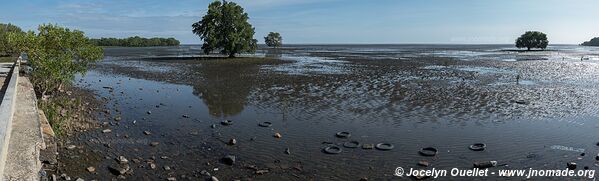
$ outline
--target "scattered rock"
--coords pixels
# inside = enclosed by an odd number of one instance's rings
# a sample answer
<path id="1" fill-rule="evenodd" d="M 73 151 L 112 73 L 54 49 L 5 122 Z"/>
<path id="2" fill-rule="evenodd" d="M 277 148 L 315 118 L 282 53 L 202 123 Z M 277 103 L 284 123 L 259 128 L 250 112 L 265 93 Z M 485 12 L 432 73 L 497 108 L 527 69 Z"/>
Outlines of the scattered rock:
<path id="1" fill-rule="evenodd" d="M 149 131 L 144 131 L 142 132 L 146 135 L 151 135 L 151 132 Z"/>
<path id="2" fill-rule="evenodd" d="M 574 162 L 571 162 L 567 163 L 567 168 L 571 170 L 575 170 L 577 168 L 577 164 Z"/>
<path id="3" fill-rule="evenodd" d="M 91 167 L 87 167 L 86 170 L 89 172 L 93 172 L 91 173 L 95 172 L 96 168 L 95 170 L 95 167 L 89 166 Z"/>
<path id="4" fill-rule="evenodd" d="M 113 131 L 109 129 L 105 129 L 101 131 L 103 132 L 101 133 L 109 133 Z"/>
<path id="5" fill-rule="evenodd" d="M 430 166 L 430 163 L 428 161 L 422 160 L 418 162 L 418 165 L 426 167 Z"/>
<path id="6" fill-rule="evenodd" d="M 214 176 L 212 176 L 211 179 L 211 181 L 219 181 L 218 178 L 217 178 Z"/>
<path id="7" fill-rule="evenodd" d="M 211 176 L 211 175 L 208 171 L 204 170 L 203 170 L 199 173 L 202 175 L 207 176 Z"/>
<path id="8" fill-rule="evenodd" d="M 151 114 L 152 112 L 151 111 L 147 111 L 147 114 Z"/>
<path id="9" fill-rule="evenodd" d="M 114 121 L 120 121 L 123 119 L 119 116 L 118 116 L 114 118 Z"/>
<path id="10" fill-rule="evenodd" d="M 274 136 L 276 138 L 280 138 L 283 136 L 279 133 L 275 133 Z"/>
<path id="11" fill-rule="evenodd" d="M 259 170 L 255 171 L 255 174 L 260 175 L 261 175 L 265 174 L 269 172 L 269 170 Z"/>
<path id="12" fill-rule="evenodd" d="M 124 156 L 120 156 L 115 159 L 121 164 L 127 164 L 128 162 L 128 161 Z"/>
<path id="13" fill-rule="evenodd" d="M 211 127 L 212 128 L 216 128 L 216 124 L 212 124 Z"/>
<path id="14" fill-rule="evenodd" d="M 235 145 L 237 142 L 235 138 L 231 138 L 228 143 L 230 145 Z"/>
<path id="15" fill-rule="evenodd" d="M 68 150 L 72 150 L 76 148 L 76 146 L 74 145 L 69 145 L 65 148 Z"/>
<path id="16" fill-rule="evenodd" d="M 171 170 L 172 169 L 168 166 L 164 166 L 163 169 L 167 171 Z"/>
<path id="17" fill-rule="evenodd" d="M 152 169 L 155 169 L 156 167 L 157 166 L 153 163 L 149 163 L 149 167 Z"/>
<path id="18" fill-rule="evenodd" d="M 190 116 L 186 114 L 182 115 L 183 118 L 190 118 Z"/>
<path id="19" fill-rule="evenodd" d="M 151 141 L 150 146 L 154 146 L 154 147 L 159 145 L 161 143 L 157 142 L 152 142 Z"/>
<path id="20" fill-rule="evenodd" d="M 368 178 L 364 177 L 363 177 L 359 180 L 362 181 L 368 181 Z"/>
<path id="21" fill-rule="evenodd" d="M 85 181 L 85 180 L 81 178 L 78 178 L 74 181 Z"/>
<path id="22" fill-rule="evenodd" d="M 166 179 L 169 181 L 174 181 L 178 180 L 174 177 L 170 177 Z"/>
<path id="23" fill-rule="evenodd" d="M 235 163 L 236 159 L 237 158 L 233 155 L 226 155 L 222 160 L 225 164 L 232 165 Z"/>
<path id="24" fill-rule="evenodd" d="M 474 162 L 473 165 L 474 168 L 481 168 L 481 169 L 493 167 L 497 166 L 497 161 L 481 161 L 479 162 Z"/>
<path id="25" fill-rule="evenodd" d="M 130 169 L 129 165 L 127 164 L 119 164 L 121 165 L 109 166 L 109 168 L 110 172 L 114 174 L 115 175 L 123 175 L 127 173 Z"/>
<path id="26" fill-rule="evenodd" d="M 220 123 L 223 125 L 228 126 L 233 124 L 232 120 L 225 120 Z"/>

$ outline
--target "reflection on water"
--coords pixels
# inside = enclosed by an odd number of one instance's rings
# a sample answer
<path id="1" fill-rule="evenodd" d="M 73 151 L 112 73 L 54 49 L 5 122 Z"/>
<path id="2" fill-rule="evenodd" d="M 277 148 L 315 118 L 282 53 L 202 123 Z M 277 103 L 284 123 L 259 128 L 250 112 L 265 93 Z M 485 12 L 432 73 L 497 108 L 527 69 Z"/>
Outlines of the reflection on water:
<path id="1" fill-rule="evenodd" d="M 234 116 L 242 112 L 247 102 L 247 98 L 255 82 L 256 77 L 254 76 L 259 70 L 259 66 L 249 64 L 247 65 L 231 66 L 215 64 L 205 64 L 194 69 L 197 73 L 197 78 L 193 80 L 193 94 L 199 96 L 207 106 L 211 115 L 217 117 L 225 117 Z"/>

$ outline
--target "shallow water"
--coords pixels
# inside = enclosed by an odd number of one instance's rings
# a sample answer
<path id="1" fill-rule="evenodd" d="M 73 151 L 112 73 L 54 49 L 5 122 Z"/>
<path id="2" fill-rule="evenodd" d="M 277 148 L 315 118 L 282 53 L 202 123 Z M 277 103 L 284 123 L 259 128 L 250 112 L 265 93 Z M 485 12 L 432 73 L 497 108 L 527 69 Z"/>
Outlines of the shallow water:
<path id="1" fill-rule="evenodd" d="M 105 167 L 115 164 L 114 157 L 121 155 L 141 161 L 132 163 L 133 173 L 126 178 L 145 179 L 176 177 L 184 180 L 202 178 L 201 171 L 205 170 L 223 180 L 252 178 L 258 180 L 358 180 L 364 176 L 372 180 L 402 179 L 392 175 L 396 167 L 416 168 L 419 160 L 428 160 L 436 169 L 471 168 L 474 161 L 497 160 L 505 168 L 564 169 L 569 160 L 596 170 L 594 155 L 599 153 L 597 127 L 599 61 L 592 59 L 581 61 L 575 57 L 593 57 L 599 53 L 596 48 L 572 46 L 551 46 L 547 52 L 516 53 L 502 50 L 512 47 L 501 45 L 296 45 L 277 50 L 261 49 L 256 55 L 281 58 L 292 62 L 281 64 L 255 65 L 230 65 L 206 64 L 196 60 L 179 60 L 173 57 L 195 56 L 199 47 L 187 46 L 180 48 L 114 48 L 106 50 L 107 58 L 79 80 L 77 86 L 91 89 L 101 98 L 105 98 L 111 114 L 98 113 L 113 132 L 105 135 L 99 130 L 81 134 L 75 143 L 87 146 L 82 157 L 70 158 L 69 175 L 78 175 L 87 179 L 113 177 Z M 327 155 L 321 150 L 329 144 L 341 144 L 351 139 L 364 143 L 393 143 L 396 149 L 387 151 L 344 148 L 340 155 Z M 436 147 L 441 152 L 435 157 L 424 157 L 417 154 L 420 147 Z M 238 163 L 233 166 L 224 165 L 218 160 L 228 154 L 236 155 Z M 468 145 L 479 142 L 487 143 L 487 150 L 480 152 L 469 151 Z M 266 175 L 255 175 L 250 166 L 271 170 Z M 349 139 L 335 138 L 335 133 L 346 130 L 352 134 Z M 89 174 L 83 169 L 90 165 L 100 168 L 97 174 Z M 268 129 L 257 125 L 265 120 L 274 125 Z M 234 121 L 232 126 L 223 126 L 219 122 L 226 119 Z M 236 138 L 238 143 L 233 146 L 225 144 L 231 138 Z M 157 164 L 156 170 L 148 168 L 148 161 Z M 148 146 L 153 140 L 161 142 L 157 147 Z M 112 121 L 115 116 L 123 117 L 121 122 Z M 273 138 L 274 133 L 282 133 L 282 138 Z M 284 154 L 287 147 L 292 154 Z M 579 156 L 582 149 L 587 156 Z M 153 134 L 143 135 L 146 130 Z M 465 178 L 443 178 L 460 180 Z"/>

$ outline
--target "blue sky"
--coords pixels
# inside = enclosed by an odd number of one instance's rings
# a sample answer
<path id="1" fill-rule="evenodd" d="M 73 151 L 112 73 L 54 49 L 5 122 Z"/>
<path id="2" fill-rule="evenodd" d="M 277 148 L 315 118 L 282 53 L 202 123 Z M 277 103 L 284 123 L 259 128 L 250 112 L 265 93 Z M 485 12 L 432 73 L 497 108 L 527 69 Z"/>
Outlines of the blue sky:
<path id="1" fill-rule="evenodd" d="M 375 1 L 367 0 L 233 0 L 243 6 L 250 15 L 250 21 L 256 29 L 255 38 L 262 42 L 265 35 L 270 31 L 276 31 L 282 33 L 285 43 L 448 43 L 455 44 L 468 43 L 472 44 L 485 43 L 513 43 L 514 39 L 527 30 L 538 30 L 548 33 L 551 43 L 566 43 L 577 44 L 599 35 L 599 1 L 595 0 L 379 0 Z M 174 37 L 186 44 L 201 44 L 200 39 L 191 32 L 191 24 L 198 21 L 205 12 L 210 0 L 42 0 L 28 0 L 18 1 L 0 0 L 0 22 L 16 24 L 27 30 L 36 28 L 40 23 L 53 23 L 85 31 L 89 37 L 125 37 L 137 35 L 147 37 Z"/>

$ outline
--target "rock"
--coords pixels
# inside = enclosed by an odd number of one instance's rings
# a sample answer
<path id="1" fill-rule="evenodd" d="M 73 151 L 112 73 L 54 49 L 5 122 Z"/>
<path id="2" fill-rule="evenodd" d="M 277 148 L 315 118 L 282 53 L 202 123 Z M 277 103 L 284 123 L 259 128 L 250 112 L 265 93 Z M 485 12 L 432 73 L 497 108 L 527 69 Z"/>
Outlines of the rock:
<path id="1" fill-rule="evenodd" d="M 81 178 L 78 178 L 74 181 L 85 181 L 85 180 Z"/>
<path id="2" fill-rule="evenodd" d="M 91 173 L 95 172 L 96 168 L 95 170 L 95 167 L 89 166 L 91 167 L 87 167 L 86 170 L 89 172 L 93 172 Z"/>
<path id="3" fill-rule="evenodd" d="M 113 131 L 109 129 L 105 129 L 101 131 L 103 132 L 101 133 L 109 133 Z"/>
<path id="4" fill-rule="evenodd" d="M 211 127 L 212 128 L 216 128 L 216 124 L 212 124 Z"/>
<path id="5" fill-rule="evenodd" d="M 114 174 L 115 175 L 123 175 L 127 173 L 130 169 L 129 165 L 127 164 L 120 164 L 122 165 L 109 166 L 109 168 L 110 172 Z"/>
<path id="6" fill-rule="evenodd" d="M 364 149 L 373 149 L 375 147 L 374 144 L 363 144 L 362 147 Z"/>
<path id="7" fill-rule="evenodd" d="M 426 167 L 430 166 L 430 163 L 428 161 L 422 160 L 418 162 L 418 165 Z"/>
<path id="8" fill-rule="evenodd" d="M 156 167 L 157 166 L 153 163 L 149 163 L 149 167 L 152 169 L 155 169 Z"/>
<path id="9" fill-rule="evenodd" d="M 269 170 L 259 170 L 255 171 L 255 174 L 260 175 L 261 175 L 265 174 L 269 172 Z"/>
<path id="10" fill-rule="evenodd" d="M 144 134 L 147 135 L 151 135 L 151 132 L 147 131 L 143 131 Z"/>
<path id="11" fill-rule="evenodd" d="M 368 181 L 368 178 L 364 177 L 360 178 L 360 181 Z"/>
<path id="12" fill-rule="evenodd" d="M 159 145 L 161 143 L 157 142 L 152 142 L 151 141 L 150 146 L 154 146 L 154 147 Z"/>
<path id="13" fill-rule="evenodd" d="M 166 179 L 169 181 L 174 181 L 178 180 L 174 177 L 170 177 Z"/>
<path id="14" fill-rule="evenodd" d="M 233 155 L 228 155 L 226 156 L 222 159 L 225 164 L 232 165 L 235 163 L 236 159 L 237 158 Z"/>
<path id="15" fill-rule="evenodd" d="M 62 178 L 65 180 L 71 180 L 71 178 L 65 174 L 62 174 L 61 177 Z"/>
<path id="16" fill-rule="evenodd" d="M 168 166 L 164 166 L 163 169 L 167 171 L 171 170 L 172 169 Z"/>
<path id="17" fill-rule="evenodd" d="M 237 142 L 235 138 L 231 138 L 228 143 L 230 145 L 235 145 Z"/>
<path id="18" fill-rule="evenodd" d="M 279 133 L 275 133 L 274 136 L 276 138 L 280 138 L 283 136 Z"/>
<path id="19" fill-rule="evenodd" d="M 151 114 L 152 112 L 151 111 L 147 111 L 147 114 Z"/>
<path id="20" fill-rule="evenodd" d="M 497 166 L 497 161 L 481 161 L 479 162 L 474 162 L 473 165 L 474 168 L 481 168 L 481 169 L 493 167 Z"/>
<path id="21" fill-rule="evenodd" d="M 120 156 L 115 159 L 121 164 L 127 164 L 128 162 L 128 161 L 124 156 Z"/>
<path id="22" fill-rule="evenodd" d="M 288 148 L 285 149 L 285 154 L 291 155 L 290 154 L 290 149 Z"/>
<path id="23" fill-rule="evenodd" d="M 182 115 L 183 118 L 189 118 L 190 116 L 186 114 Z"/>
<path id="24" fill-rule="evenodd" d="M 69 145 L 65 148 L 68 150 L 72 150 L 76 148 L 76 146 L 74 145 Z"/>
<path id="25" fill-rule="evenodd" d="M 211 175 L 208 171 L 204 170 L 203 170 L 199 173 L 202 175 L 207 176 L 211 176 Z"/>
<path id="26" fill-rule="evenodd" d="M 575 170 L 577 168 L 577 164 L 574 162 L 571 162 L 567 163 L 567 168 L 571 170 Z"/>
<path id="27" fill-rule="evenodd" d="M 120 121 L 123 119 L 119 116 L 118 116 L 114 118 L 114 121 Z"/>
<path id="28" fill-rule="evenodd" d="M 214 176 L 212 176 L 210 180 L 213 181 L 220 181 Z"/>

